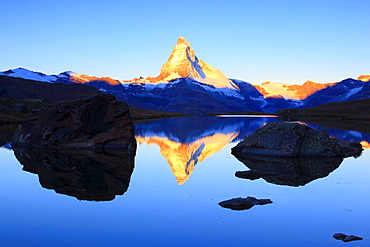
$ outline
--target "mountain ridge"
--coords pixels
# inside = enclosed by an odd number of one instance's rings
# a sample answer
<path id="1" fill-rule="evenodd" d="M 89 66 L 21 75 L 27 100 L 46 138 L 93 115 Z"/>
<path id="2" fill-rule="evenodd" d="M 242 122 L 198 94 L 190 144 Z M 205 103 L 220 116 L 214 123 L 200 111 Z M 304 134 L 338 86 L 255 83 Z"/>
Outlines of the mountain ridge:
<path id="1" fill-rule="evenodd" d="M 80 74 L 69 71 L 63 72 L 58 75 L 46 75 L 40 72 L 35 72 L 20 68 L 0 72 L 1 75 L 37 80 L 51 83 L 80 84 L 88 85 L 96 88 L 103 92 L 114 94 L 119 99 L 125 100 L 131 106 L 142 109 L 181 113 L 186 114 L 199 114 L 253 111 L 271 113 L 283 108 L 299 108 L 310 107 L 331 102 L 362 99 L 370 96 L 369 75 L 361 75 L 357 80 L 349 78 L 339 82 L 327 83 L 318 83 L 311 81 L 307 81 L 302 85 L 267 82 L 260 84 L 254 84 L 240 80 L 230 79 L 220 71 L 201 60 L 196 56 L 194 50 L 190 44 L 184 37 L 179 37 L 167 61 L 162 67 L 157 77 L 137 78 L 130 80 L 118 80 L 107 77 L 98 77 Z"/>

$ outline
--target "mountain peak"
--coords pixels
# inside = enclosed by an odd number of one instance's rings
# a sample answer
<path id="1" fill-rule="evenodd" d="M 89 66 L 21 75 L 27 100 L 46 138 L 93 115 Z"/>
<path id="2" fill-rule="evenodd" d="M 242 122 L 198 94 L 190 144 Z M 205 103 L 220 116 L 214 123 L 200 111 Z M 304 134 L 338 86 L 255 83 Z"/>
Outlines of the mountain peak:
<path id="1" fill-rule="evenodd" d="M 359 76 L 357 80 L 360 80 L 365 82 L 370 81 L 370 75 L 362 75 L 360 76 Z"/>
<path id="2" fill-rule="evenodd" d="M 190 43 L 182 36 L 180 36 L 177 41 L 177 45 L 182 44 L 189 46 L 190 46 Z"/>
<path id="3" fill-rule="evenodd" d="M 182 36 L 178 38 L 176 46 L 174 46 L 172 52 L 167 61 L 162 67 L 159 75 L 153 78 L 149 77 L 145 79 L 137 80 L 138 82 L 151 83 L 167 82 L 175 79 L 182 78 L 190 78 L 198 81 L 202 83 L 210 85 L 217 88 L 226 88 L 237 89 L 238 87 L 220 71 L 209 65 L 203 61 L 198 59 L 190 43 Z"/>

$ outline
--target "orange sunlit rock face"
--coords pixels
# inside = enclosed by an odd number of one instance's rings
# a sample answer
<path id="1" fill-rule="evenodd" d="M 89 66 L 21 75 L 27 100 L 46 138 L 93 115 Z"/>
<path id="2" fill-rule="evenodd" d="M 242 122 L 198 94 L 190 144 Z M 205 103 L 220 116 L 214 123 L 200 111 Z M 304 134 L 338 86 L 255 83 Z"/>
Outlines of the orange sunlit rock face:
<path id="1" fill-rule="evenodd" d="M 154 83 L 167 82 L 174 79 L 181 78 L 192 78 L 196 80 L 206 84 L 211 85 L 217 88 L 230 88 L 234 89 L 238 87 L 232 82 L 220 71 L 209 65 L 202 60 L 198 60 L 192 47 L 188 41 L 184 37 L 180 37 L 177 41 L 176 45 L 173 49 L 171 54 L 167 61 L 162 67 L 160 73 L 157 77 L 149 77 L 145 79 L 139 79 L 135 78 L 134 80 L 126 81 L 120 81 L 123 83 Z"/>
<path id="2" fill-rule="evenodd" d="M 364 149 L 370 149 L 370 143 L 366 141 L 364 141 L 360 142 L 360 143 Z"/>
<path id="3" fill-rule="evenodd" d="M 360 76 L 359 76 L 357 80 L 360 80 L 365 82 L 370 81 L 370 75 L 362 75 Z"/>
<path id="4" fill-rule="evenodd" d="M 208 157 L 218 152 L 227 144 L 237 137 L 239 133 L 231 133 L 227 134 L 215 134 L 211 136 L 204 137 L 189 144 L 187 144 L 176 142 L 164 137 L 152 136 L 154 137 L 146 137 L 136 136 L 136 141 L 139 143 L 155 144 L 159 146 L 161 154 L 168 162 L 171 168 L 172 172 L 175 176 L 177 181 L 180 185 L 186 182 L 191 175 L 194 169 L 194 166 Z"/>
<path id="5" fill-rule="evenodd" d="M 259 92 L 265 96 L 265 97 L 278 98 L 284 97 L 285 99 L 302 100 L 306 99 L 309 96 L 316 92 L 325 88 L 329 86 L 335 85 L 337 83 L 316 83 L 312 81 L 307 81 L 302 85 L 290 85 L 282 83 L 266 82 L 259 84 L 253 84 Z"/>
<path id="6" fill-rule="evenodd" d="M 84 84 L 89 82 L 96 81 L 103 81 L 110 85 L 116 85 L 120 84 L 120 82 L 109 77 L 100 77 L 102 78 L 91 76 L 86 75 L 82 75 L 75 73 L 70 73 L 70 79 L 72 82 Z"/>

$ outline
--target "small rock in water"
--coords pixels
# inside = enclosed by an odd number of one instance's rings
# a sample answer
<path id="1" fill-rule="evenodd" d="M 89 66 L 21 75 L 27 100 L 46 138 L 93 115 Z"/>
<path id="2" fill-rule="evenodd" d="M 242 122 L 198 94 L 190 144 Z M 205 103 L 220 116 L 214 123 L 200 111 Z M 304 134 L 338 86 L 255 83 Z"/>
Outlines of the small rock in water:
<path id="1" fill-rule="evenodd" d="M 336 239 L 339 240 L 343 240 L 347 235 L 342 233 L 336 233 L 332 236 Z"/>
<path id="2" fill-rule="evenodd" d="M 363 238 L 353 235 L 347 235 L 343 240 L 344 242 L 348 242 L 358 240 L 363 240 Z"/>
<path id="3" fill-rule="evenodd" d="M 249 195 L 247 198 L 243 198 L 239 197 L 240 198 L 234 198 L 224 201 L 223 201 L 218 204 L 222 207 L 229 208 L 233 210 L 243 210 L 252 208 L 255 205 L 262 205 L 271 203 L 273 202 L 269 199 L 257 199 L 253 197 L 249 197 Z"/>
<path id="4" fill-rule="evenodd" d="M 353 235 L 348 235 L 341 233 L 335 233 L 333 236 L 335 239 L 345 241 L 343 242 L 347 242 L 359 240 L 363 240 L 363 238 Z"/>
<path id="5" fill-rule="evenodd" d="M 259 199 L 259 204 L 256 205 L 263 205 L 272 203 L 273 202 L 269 199 Z"/>

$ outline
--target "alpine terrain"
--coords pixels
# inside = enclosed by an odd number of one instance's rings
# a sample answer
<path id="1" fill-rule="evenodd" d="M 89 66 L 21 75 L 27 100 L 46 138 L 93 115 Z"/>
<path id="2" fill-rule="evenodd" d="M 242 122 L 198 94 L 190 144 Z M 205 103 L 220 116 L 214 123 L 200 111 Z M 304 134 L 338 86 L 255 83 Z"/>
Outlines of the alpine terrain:
<path id="1" fill-rule="evenodd" d="M 118 80 L 107 77 L 97 77 L 79 74 L 69 71 L 63 72 L 58 75 L 47 75 L 21 68 L 0 72 L 0 75 L 53 83 L 55 82 L 69 84 L 75 83 L 93 86 L 103 92 L 114 94 L 117 98 L 126 101 L 130 106 L 142 109 L 195 114 L 240 112 L 253 111 L 273 113 L 280 109 L 313 107 L 321 104 L 369 98 L 370 92 L 369 75 L 362 75 L 357 80 L 349 78 L 339 82 L 327 83 L 316 83 L 309 80 L 302 85 L 289 85 L 281 83 L 267 82 L 260 84 L 252 84 L 248 82 L 229 78 L 218 70 L 197 57 L 191 45 L 184 37 L 179 37 L 167 61 L 162 67 L 159 75 L 155 77 L 137 78 L 130 80 Z"/>

